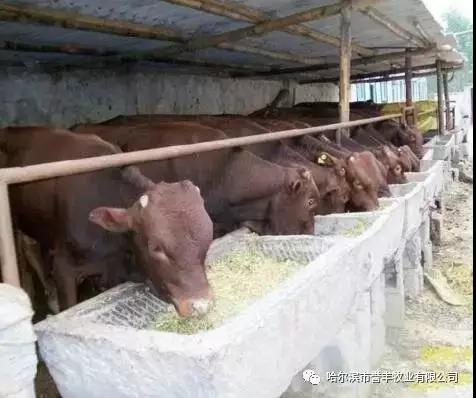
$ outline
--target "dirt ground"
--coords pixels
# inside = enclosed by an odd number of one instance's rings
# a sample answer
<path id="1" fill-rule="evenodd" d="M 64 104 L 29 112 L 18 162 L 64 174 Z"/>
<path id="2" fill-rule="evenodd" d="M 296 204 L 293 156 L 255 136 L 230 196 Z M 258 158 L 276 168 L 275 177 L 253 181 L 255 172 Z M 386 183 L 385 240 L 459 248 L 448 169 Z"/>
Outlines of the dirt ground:
<path id="1" fill-rule="evenodd" d="M 473 286 L 473 186 L 461 183 L 454 183 L 447 189 L 444 200 L 444 221 L 442 246 L 434 248 L 434 266 L 442 272 L 453 291 L 461 296 L 466 304 L 458 307 L 452 306 L 442 301 L 431 287 L 426 282 L 424 293 L 420 298 L 407 302 L 405 328 L 390 330 L 386 339 L 389 344 L 380 372 L 434 372 L 439 373 L 458 372 L 458 384 L 438 383 L 420 383 L 380 384 L 375 386 L 372 397 L 377 398 L 458 398 L 473 397 Z M 472 163 L 469 171 L 472 176 Z"/>

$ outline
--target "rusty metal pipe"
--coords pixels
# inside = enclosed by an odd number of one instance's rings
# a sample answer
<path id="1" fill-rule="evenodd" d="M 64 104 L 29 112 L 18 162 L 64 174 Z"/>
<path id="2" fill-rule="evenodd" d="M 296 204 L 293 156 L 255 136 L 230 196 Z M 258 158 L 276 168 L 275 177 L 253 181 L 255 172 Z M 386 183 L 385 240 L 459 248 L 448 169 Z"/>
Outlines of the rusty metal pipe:
<path id="1" fill-rule="evenodd" d="M 200 153 L 273 141 L 344 128 L 349 128 L 401 117 L 401 113 L 371 118 L 302 129 L 297 129 L 222 140 L 204 142 L 195 144 L 174 146 L 89 158 L 56 162 L 20 167 L 0 169 L 0 183 L 12 184 L 29 182 L 57 177 L 90 172 L 109 168 L 169 159 Z"/>

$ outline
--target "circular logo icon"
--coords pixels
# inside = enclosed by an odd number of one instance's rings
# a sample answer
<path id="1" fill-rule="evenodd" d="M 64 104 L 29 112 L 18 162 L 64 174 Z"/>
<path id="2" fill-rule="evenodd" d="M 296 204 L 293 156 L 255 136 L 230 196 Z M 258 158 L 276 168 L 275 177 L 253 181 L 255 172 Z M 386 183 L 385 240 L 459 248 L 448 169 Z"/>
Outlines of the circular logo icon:
<path id="1" fill-rule="evenodd" d="M 315 375 L 315 372 L 313 370 L 309 369 L 308 369 L 304 371 L 302 376 L 305 382 L 310 382 L 310 378 Z"/>
<path id="2" fill-rule="evenodd" d="M 310 378 L 309 381 L 312 385 L 316 385 L 315 386 L 320 384 L 321 380 L 321 379 L 317 374 L 313 374 Z"/>

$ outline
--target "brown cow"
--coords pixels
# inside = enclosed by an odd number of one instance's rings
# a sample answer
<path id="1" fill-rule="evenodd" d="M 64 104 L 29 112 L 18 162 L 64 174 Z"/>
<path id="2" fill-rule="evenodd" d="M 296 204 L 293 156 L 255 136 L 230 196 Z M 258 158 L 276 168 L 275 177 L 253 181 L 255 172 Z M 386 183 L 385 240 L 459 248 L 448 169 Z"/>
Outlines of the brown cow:
<path id="1" fill-rule="evenodd" d="M 314 215 L 319 197 L 318 190 L 309 171 L 303 167 L 283 167 L 264 160 L 245 150 L 239 148 L 219 150 L 203 154 L 197 154 L 161 162 L 151 162 L 140 166 L 143 173 L 151 178 L 167 181 L 182 179 L 189 179 L 199 186 L 205 199 L 206 207 L 215 224 L 222 226 L 224 232 L 228 232 L 240 226 L 246 226 L 259 234 L 282 235 L 314 234 Z M 123 130 L 111 125 L 97 126 L 91 129 L 86 126 L 76 127 L 75 132 L 86 132 L 93 131 L 106 140 L 115 144 L 125 151 L 130 151 L 227 139 L 226 135 L 221 131 L 192 122 L 158 122 L 137 127 L 129 126 Z"/>
<path id="2" fill-rule="evenodd" d="M 399 147 L 407 145 L 420 160 L 423 156 L 423 134 L 415 129 L 393 120 L 387 120 L 374 124 L 374 128 L 388 141 Z M 303 103 L 295 105 L 293 108 L 277 108 L 273 110 L 271 117 L 278 118 L 297 118 L 304 121 L 308 118 L 338 118 L 338 104 L 329 102 L 318 102 L 314 103 Z M 365 102 L 359 103 L 351 103 L 351 112 L 350 116 L 351 120 L 356 120 L 364 118 L 368 118 L 382 116 L 381 105 Z"/>
<path id="3" fill-rule="evenodd" d="M 391 194 L 387 183 L 386 172 L 383 166 L 370 151 L 354 152 L 348 151 L 343 148 L 339 148 L 329 143 L 307 136 L 297 139 L 293 140 L 296 148 L 309 159 L 316 159 L 321 162 L 326 162 L 328 154 L 345 162 L 345 176 L 351 189 L 350 193 L 349 210 L 354 211 L 372 211 L 377 209 L 379 205 L 378 201 L 378 197 L 389 197 Z"/>
<path id="4" fill-rule="evenodd" d="M 131 249 L 135 248 L 142 274 L 150 281 L 155 292 L 162 298 L 173 303 L 178 313 L 183 316 L 201 315 L 207 312 L 212 302 L 212 294 L 205 275 L 204 260 L 213 237 L 212 225 L 197 187 L 189 181 L 155 184 L 143 175 L 134 166 L 121 169 L 109 169 L 96 172 L 29 183 L 12 187 L 11 194 L 14 217 L 20 229 L 40 243 L 42 247 L 53 253 L 53 261 L 46 273 L 52 275 L 57 285 L 61 310 L 77 304 L 77 286 L 81 280 L 93 275 L 100 275 L 102 284 L 110 287 L 126 279 L 126 270 L 130 264 Z M 7 157 L 7 166 L 12 167 L 119 153 L 117 148 L 95 136 L 87 135 L 82 136 L 63 130 L 32 128 L 10 128 L 0 132 L 0 145 Z"/>
<path id="5" fill-rule="evenodd" d="M 341 178 L 346 179 L 350 191 L 347 191 L 348 199 L 347 210 L 354 211 L 371 211 L 378 208 L 378 196 L 390 196 L 390 191 L 386 179 L 386 172 L 373 154 L 368 151 L 360 153 L 347 151 L 344 149 L 323 142 L 309 136 L 304 136 L 296 139 L 286 140 L 289 145 L 311 161 L 332 167 L 339 173 Z M 269 119 L 254 119 L 259 123 L 275 131 L 293 128 L 300 128 L 307 127 L 301 122 L 284 122 L 279 120 Z"/>
<path id="6" fill-rule="evenodd" d="M 320 165 L 310 161 L 282 141 L 273 141 L 247 146 L 247 149 L 256 155 L 264 159 L 280 165 L 288 167 L 299 166 L 304 166 L 310 171 L 319 191 L 320 199 L 316 214 L 323 215 L 345 212 L 347 203 L 349 199 L 349 187 L 343 175 L 345 172 L 343 165 L 336 171 L 336 164 L 327 163 Z M 229 137 L 240 137 L 268 133 L 271 131 L 260 125 L 259 121 L 255 121 L 242 117 L 211 117 L 205 118 L 203 117 L 198 120 L 200 124 L 216 128 L 222 131 Z M 288 126 L 280 126 L 283 128 L 291 128 Z"/>

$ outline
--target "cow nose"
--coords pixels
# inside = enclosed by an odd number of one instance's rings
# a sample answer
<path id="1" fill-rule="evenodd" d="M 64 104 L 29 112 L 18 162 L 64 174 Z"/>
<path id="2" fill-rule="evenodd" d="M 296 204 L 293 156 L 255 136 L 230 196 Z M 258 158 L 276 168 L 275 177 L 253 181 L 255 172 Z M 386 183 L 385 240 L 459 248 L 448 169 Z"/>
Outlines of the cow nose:
<path id="1" fill-rule="evenodd" d="M 209 312 L 213 305 L 213 299 L 205 298 L 200 299 L 195 299 L 181 300 L 174 302 L 177 312 L 180 316 L 189 318 L 194 317 L 200 317 L 205 315 Z"/>
<path id="2" fill-rule="evenodd" d="M 192 313 L 196 314 L 196 316 L 202 316 L 208 313 L 211 308 L 213 304 L 213 301 L 208 299 L 201 299 L 197 300 L 193 300 L 191 301 Z"/>

